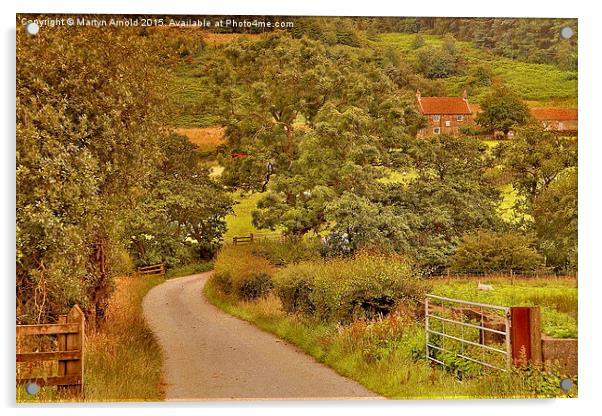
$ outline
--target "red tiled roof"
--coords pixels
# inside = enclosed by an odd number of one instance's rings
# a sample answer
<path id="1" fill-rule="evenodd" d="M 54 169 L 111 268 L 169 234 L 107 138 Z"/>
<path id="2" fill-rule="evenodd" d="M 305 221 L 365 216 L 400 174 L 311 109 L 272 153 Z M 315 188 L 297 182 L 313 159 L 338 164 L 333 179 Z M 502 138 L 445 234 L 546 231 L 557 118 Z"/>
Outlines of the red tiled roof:
<path id="1" fill-rule="evenodd" d="M 438 115 L 453 114 L 466 115 L 473 114 L 467 100 L 461 97 L 421 97 L 418 101 L 422 114 L 429 115 Z"/>
<path id="2" fill-rule="evenodd" d="M 562 121 L 565 120 L 578 120 L 578 110 L 570 108 L 531 108 L 531 113 L 536 119 L 541 121 L 554 120 Z"/>

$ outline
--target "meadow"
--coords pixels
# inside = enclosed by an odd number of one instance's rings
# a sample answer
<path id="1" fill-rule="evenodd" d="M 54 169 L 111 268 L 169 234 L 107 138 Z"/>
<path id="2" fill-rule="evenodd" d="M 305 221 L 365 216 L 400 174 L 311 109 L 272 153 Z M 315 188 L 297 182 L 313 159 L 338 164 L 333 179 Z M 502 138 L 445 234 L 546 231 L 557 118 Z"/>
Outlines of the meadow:
<path id="1" fill-rule="evenodd" d="M 469 73 L 478 66 L 486 65 L 490 67 L 494 76 L 499 78 L 533 107 L 538 106 L 560 106 L 577 107 L 577 78 L 575 72 L 562 70 L 554 65 L 521 62 L 502 57 L 496 56 L 476 47 L 469 42 L 456 41 L 455 45 L 459 55 L 464 62 L 464 72 Z M 418 50 L 413 48 L 415 34 L 392 33 L 380 34 L 376 44 L 386 47 L 394 47 L 411 64 L 416 63 Z M 469 75 L 457 75 L 441 79 L 445 84 L 448 96 L 460 96 L 465 88 Z M 437 48 L 441 47 L 445 41 L 439 36 L 422 34 L 425 45 Z M 487 90 L 486 85 L 471 94 L 471 101 L 478 103 Z"/>

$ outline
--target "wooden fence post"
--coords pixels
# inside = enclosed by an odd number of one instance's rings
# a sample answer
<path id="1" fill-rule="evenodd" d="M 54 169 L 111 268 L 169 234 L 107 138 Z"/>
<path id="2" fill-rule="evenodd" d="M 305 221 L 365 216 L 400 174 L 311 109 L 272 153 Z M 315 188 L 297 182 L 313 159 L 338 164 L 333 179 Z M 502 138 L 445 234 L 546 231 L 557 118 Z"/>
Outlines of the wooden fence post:
<path id="1" fill-rule="evenodd" d="M 74 305 L 66 317 L 66 322 L 79 324 L 79 332 L 65 335 L 66 339 L 66 346 L 65 350 L 77 350 L 81 351 L 81 356 L 79 360 L 71 360 L 65 362 L 65 373 L 62 375 L 69 376 L 76 376 L 80 381 L 79 385 L 71 386 L 67 386 L 67 389 L 76 392 L 83 393 L 84 385 L 84 347 L 85 325 L 85 319 L 84 314 L 78 305 Z"/>
<path id="2" fill-rule="evenodd" d="M 63 351 L 67 350 L 67 334 L 61 334 L 57 336 L 57 346 L 59 351 Z M 66 367 L 67 361 L 63 360 L 58 360 L 58 376 L 61 377 L 66 375 Z M 63 324 L 67 323 L 67 315 L 60 315 L 58 318 L 58 323 Z"/>

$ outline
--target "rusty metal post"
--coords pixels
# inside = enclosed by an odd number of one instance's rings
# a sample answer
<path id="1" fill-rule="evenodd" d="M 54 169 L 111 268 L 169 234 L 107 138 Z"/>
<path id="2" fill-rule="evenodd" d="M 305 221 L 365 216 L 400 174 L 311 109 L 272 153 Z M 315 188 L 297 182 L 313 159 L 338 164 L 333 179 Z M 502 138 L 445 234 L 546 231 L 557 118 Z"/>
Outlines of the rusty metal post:
<path id="1" fill-rule="evenodd" d="M 541 363 L 541 325 L 540 307 L 511 307 L 511 323 L 512 321 L 511 332 L 512 356 L 514 365 L 518 366 L 533 363 L 537 364 Z"/>

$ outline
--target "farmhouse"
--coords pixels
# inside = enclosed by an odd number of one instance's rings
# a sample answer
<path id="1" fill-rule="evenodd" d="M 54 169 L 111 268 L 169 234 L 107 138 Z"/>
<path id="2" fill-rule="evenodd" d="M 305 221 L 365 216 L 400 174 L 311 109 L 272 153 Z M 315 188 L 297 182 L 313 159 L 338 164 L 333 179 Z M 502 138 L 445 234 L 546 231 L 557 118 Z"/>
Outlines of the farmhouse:
<path id="1" fill-rule="evenodd" d="M 460 127 L 474 125 L 474 109 L 470 106 L 465 90 L 462 97 L 421 97 L 420 90 L 416 90 L 416 99 L 421 114 L 427 118 L 427 126 L 418 132 L 418 137 L 429 137 L 441 134 L 452 135 L 456 136 L 460 134 Z"/>
<path id="2" fill-rule="evenodd" d="M 578 110 L 570 108 L 532 108 L 531 111 L 532 116 L 541 124 L 544 130 L 557 132 L 572 133 L 576 133 L 578 129 Z"/>

